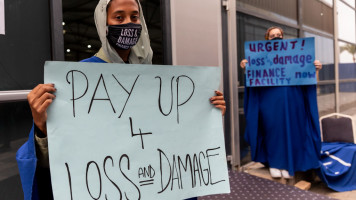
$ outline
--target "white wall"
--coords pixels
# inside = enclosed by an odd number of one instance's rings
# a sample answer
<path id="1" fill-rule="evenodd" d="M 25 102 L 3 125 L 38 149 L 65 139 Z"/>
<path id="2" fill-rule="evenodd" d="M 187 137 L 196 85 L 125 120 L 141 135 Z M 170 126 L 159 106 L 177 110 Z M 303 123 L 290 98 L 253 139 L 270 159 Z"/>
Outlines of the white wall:
<path id="1" fill-rule="evenodd" d="M 172 55 L 173 65 L 183 65 L 206 66 L 218 66 L 222 67 L 222 38 L 221 15 L 221 0 L 171 0 L 171 16 L 172 38 Z"/>

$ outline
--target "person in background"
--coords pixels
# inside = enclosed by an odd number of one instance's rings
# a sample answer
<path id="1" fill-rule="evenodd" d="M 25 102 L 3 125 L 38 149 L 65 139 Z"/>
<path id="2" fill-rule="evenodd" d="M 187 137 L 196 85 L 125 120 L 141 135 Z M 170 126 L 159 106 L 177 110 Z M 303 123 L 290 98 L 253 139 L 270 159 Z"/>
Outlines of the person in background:
<path id="1" fill-rule="evenodd" d="M 279 178 L 283 177 L 287 179 L 292 178 L 295 172 L 300 171 L 305 171 L 318 168 L 319 164 L 321 145 L 316 89 L 316 85 L 307 85 L 303 86 L 285 86 L 263 87 L 245 87 L 244 106 L 246 121 L 245 139 L 251 145 L 251 156 L 253 161 L 260 162 L 269 167 L 270 173 L 273 178 Z M 279 40 L 283 39 L 284 33 L 282 28 L 278 27 L 270 27 L 265 34 L 265 40 Z M 317 72 L 323 67 L 319 60 L 315 60 L 314 64 Z M 240 64 L 241 68 L 245 69 L 247 61 L 245 58 Z"/>
<path id="2" fill-rule="evenodd" d="M 81 61 L 84 62 L 111 63 L 152 64 L 152 59 L 153 53 L 150 46 L 150 40 L 139 0 L 100 0 L 95 10 L 94 17 L 97 30 L 102 46 L 98 53 L 91 57 Z M 56 97 L 53 93 L 57 90 L 53 84 L 38 84 L 28 95 L 28 100 L 32 113 L 34 124 L 29 135 L 29 139 L 18 151 L 16 157 L 18 164 L 25 200 L 40 199 L 53 199 L 50 176 L 46 122 L 47 118 L 47 110 Z M 216 96 L 209 99 L 212 104 L 221 110 L 223 115 L 226 109 L 223 94 L 215 90 Z M 122 32 L 129 29 L 137 31 L 137 35 L 133 35 L 129 42 L 118 40 Z"/>

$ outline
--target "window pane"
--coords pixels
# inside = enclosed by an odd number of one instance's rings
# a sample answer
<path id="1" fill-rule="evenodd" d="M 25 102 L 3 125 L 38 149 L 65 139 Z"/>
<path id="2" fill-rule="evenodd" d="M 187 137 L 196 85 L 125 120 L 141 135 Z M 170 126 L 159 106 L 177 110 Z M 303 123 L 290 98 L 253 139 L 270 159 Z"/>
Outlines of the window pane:
<path id="1" fill-rule="evenodd" d="M 145 21 L 147 25 L 148 31 L 150 37 L 150 41 L 151 47 L 153 51 L 153 56 L 152 63 L 155 64 L 163 64 L 163 58 L 164 54 L 163 49 L 163 45 L 164 39 L 163 41 L 162 24 L 162 16 L 160 0 L 140 0 L 143 11 L 145 17 Z"/>
<path id="2" fill-rule="evenodd" d="M 6 31 L 5 35 L 0 35 L 0 91 L 11 90 L 22 90 L 31 89 L 39 83 L 43 82 L 43 71 L 45 60 L 51 60 L 51 48 L 49 6 L 49 1 L 38 1 L 6 0 L 5 3 L 5 21 Z"/>
<path id="3" fill-rule="evenodd" d="M 352 44 L 341 42 L 339 42 L 340 54 L 340 63 L 355 63 L 356 61 L 356 46 Z"/>
<path id="4" fill-rule="evenodd" d="M 306 32 L 305 33 L 305 37 L 314 37 L 315 39 L 315 58 L 319 60 L 324 64 L 333 64 L 334 62 L 334 48 L 333 39 L 317 35 L 312 33 Z"/>
<path id="5" fill-rule="evenodd" d="M 335 85 L 333 84 L 331 85 L 322 85 L 318 86 L 317 90 L 318 96 L 317 95 L 318 105 L 319 115 L 321 116 L 335 112 Z"/>
<path id="6" fill-rule="evenodd" d="M 334 30 L 333 29 L 333 9 L 325 4 L 319 1 L 313 0 L 302 0 L 302 15 L 304 26 L 308 26 L 309 27 L 318 29 L 328 33 L 333 34 Z"/>
<path id="7" fill-rule="evenodd" d="M 343 0 L 351 6 L 355 8 L 355 0 Z"/>
<path id="8" fill-rule="evenodd" d="M 339 42 L 340 54 L 339 73 L 340 85 L 339 93 L 340 91 L 340 111 L 345 114 L 352 115 L 356 116 L 356 62 L 356 46 L 349 43 Z"/>
<path id="9" fill-rule="evenodd" d="M 340 0 L 338 3 L 338 16 L 339 34 L 339 38 L 346 41 L 355 43 L 356 41 L 356 33 L 355 28 L 356 24 L 355 23 L 355 10 L 352 9 L 342 2 Z"/>
<path id="10" fill-rule="evenodd" d="M 258 11 L 259 12 L 263 12 L 267 15 L 270 11 L 271 12 L 275 13 L 280 18 L 287 17 L 285 18 L 291 19 L 296 22 L 297 18 L 297 10 L 298 4 L 297 0 L 262 0 L 264 1 L 256 0 L 237 0 L 237 6 L 243 8 L 250 6 L 251 6 L 255 7 L 253 9 Z"/>
<path id="11" fill-rule="evenodd" d="M 32 125 L 32 118 L 31 114 L 30 109 L 27 102 L 17 102 L 13 103 L 0 103 L 0 189 L 0 195 L 1 199 L 23 199 L 23 194 L 16 160 L 15 159 L 16 153 L 20 146 L 28 139 L 28 135 Z"/>
<path id="12" fill-rule="evenodd" d="M 318 61 L 319 59 L 323 65 L 323 69 L 319 71 L 319 80 L 334 80 L 335 78 L 334 57 L 334 50 L 333 39 L 320 36 L 312 33 L 306 32 L 305 31 L 305 36 L 308 37 L 314 37 L 315 39 L 315 57 Z"/>
<path id="13" fill-rule="evenodd" d="M 347 83 L 340 83 L 340 109 L 341 113 L 354 116 L 355 118 L 356 116 L 356 82 L 351 82 Z"/>

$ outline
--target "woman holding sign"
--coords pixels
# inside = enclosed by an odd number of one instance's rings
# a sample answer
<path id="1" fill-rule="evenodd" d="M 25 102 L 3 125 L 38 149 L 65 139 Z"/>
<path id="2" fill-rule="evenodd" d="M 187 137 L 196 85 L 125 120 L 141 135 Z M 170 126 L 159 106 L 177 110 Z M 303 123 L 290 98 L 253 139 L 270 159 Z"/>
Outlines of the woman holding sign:
<path id="1" fill-rule="evenodd" d="M 251 147 L 251 156 L 254 161 L 263 163 L 268 166 L 272 177 L 277 178 L 283 177 L 288 179 L 298 171 L 305 171 L 319 167 L 320 150 L 321 146 L 318 111 L 316 93 L 316 85 L 305 85 L 303 86 L 283 86 L 261 87 L 245 87 L 244 107 L 246 119 L 246 127 L 245 138 Z M 279 40 L 283 39 L 283 30 L 278 27 L 270 27 L 265 34 L 265 40 Z M 314 64 L 317 71 L 322 68 L 322 64 L 315 59 Z M 241 61 L 240 66 L 245 70 L 247 59 Z"/>
<path id="2" fill-rule="evenodd" d="M 94 56 L 81 62 L 113 63 L 151 64 L 153 54 L 150 45 L 148 33 L 140 3 L 136 0 L 100 0 L 95 10 L 94 14 L 96 27 L 102 44 L 101 50 Z M 56 87 L 52 84 L 40 84 L 31 91 L 28 96 L 29 104 L 32 112 L 34 124 L 30 133 L 29 140 L 18 151 L 16 157 L 18 163 L 24 194 L 24 199 L 28 200 L 33 199 L 53 199 L 49 170 L 46 121 L 47 121 L 47 109 L 55 98 L 54 92 L 56 92 Z M 225 112 L 225 101 L 221 92 L 216 91 L 216 96 L 210 98 L 211 104 Z"/>

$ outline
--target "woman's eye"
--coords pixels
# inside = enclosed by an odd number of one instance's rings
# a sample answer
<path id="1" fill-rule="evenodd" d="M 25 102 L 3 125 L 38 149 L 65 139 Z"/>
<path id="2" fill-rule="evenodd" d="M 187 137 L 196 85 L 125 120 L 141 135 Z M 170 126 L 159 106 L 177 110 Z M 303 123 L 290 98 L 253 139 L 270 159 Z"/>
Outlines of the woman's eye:
<path id="1" fill-rule="evenodd" d="M 116 19 L 120 20 L 124 19 L 120 16 L 117 16 Z"/>
<path id="2" fill-rule="evenodd" d="M 132 16 L 131 18 L 137 20 L 139 17 L 135 15 L 136 16 Z"/>

